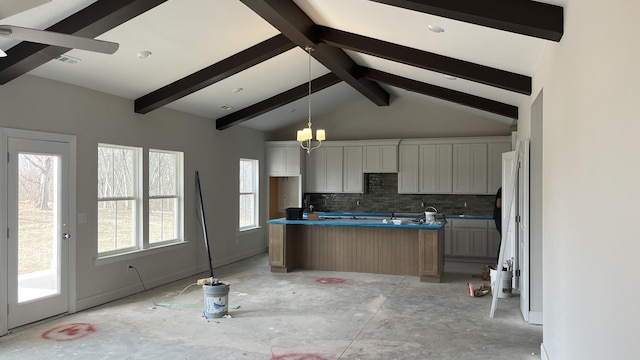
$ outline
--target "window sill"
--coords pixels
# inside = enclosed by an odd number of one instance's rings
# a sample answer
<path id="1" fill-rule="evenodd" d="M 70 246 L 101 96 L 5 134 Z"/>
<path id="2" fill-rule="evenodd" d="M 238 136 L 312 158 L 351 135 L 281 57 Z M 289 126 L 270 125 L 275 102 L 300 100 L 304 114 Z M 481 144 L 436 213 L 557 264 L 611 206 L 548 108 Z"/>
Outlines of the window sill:
<path id="1" fill-rule="evenodd" d="M 138 249 L 122 253 L 114 254 L 113 255 L 99 256 L 94 260 L 94 266 L 101 266 L 116 263 L 133 259 L 145 256 L 177 249 L 185 246 L 189 242 L 187 241 L 165 244 L 146 249 Z"/>
<path id="2" fill-rule="evenodd" d="M 240 235 L 247 235 L 257 231 L 261 230 L 261 226 L 255 226 L 255 227 L 240 229 L 238 229 L 237 234 Z"/>

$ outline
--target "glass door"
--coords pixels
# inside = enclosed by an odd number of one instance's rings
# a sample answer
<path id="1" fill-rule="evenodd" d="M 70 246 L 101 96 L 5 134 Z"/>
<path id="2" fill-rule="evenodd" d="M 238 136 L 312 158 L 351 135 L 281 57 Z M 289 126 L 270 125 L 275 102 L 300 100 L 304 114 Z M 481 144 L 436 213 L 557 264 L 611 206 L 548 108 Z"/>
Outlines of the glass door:
<path id="1" fill-rule="evenodd" d="M 68 224 L 69 216 L 68 205 L 68 168 L 69 144 L 62 142 L 15 138 L 8 137 L 9 160 L 7 173 L 8 199 L 7 215 L 8 225 L 8 329 L 13 328 L 63 313 L 68 311 L 69 246 L 67 239 L 71 236 Z"/>

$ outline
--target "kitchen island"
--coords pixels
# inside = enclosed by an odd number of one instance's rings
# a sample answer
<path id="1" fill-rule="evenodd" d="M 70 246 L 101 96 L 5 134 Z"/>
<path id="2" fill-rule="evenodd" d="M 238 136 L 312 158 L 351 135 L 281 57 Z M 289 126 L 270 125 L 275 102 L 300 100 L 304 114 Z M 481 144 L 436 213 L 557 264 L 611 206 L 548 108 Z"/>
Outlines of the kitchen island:
<path id="1" fill-rule="evenodd" d="M 400 224 L 393 224 L 388 216 L 373 216 L 369 214 L 324 214 L 317 220 L 289 220 L 282 218 L 267 221 L 269 228 L 269 261 L 272 272 L 287 272 L 298 269 L 377 273 L 386 274 L 420 276 L 420 281 L 433 282 L 441 282 L 444 265 L 444 224 L 435 224 L 427 225 L 414 222 L 411 217 L 396 217 Z"/>

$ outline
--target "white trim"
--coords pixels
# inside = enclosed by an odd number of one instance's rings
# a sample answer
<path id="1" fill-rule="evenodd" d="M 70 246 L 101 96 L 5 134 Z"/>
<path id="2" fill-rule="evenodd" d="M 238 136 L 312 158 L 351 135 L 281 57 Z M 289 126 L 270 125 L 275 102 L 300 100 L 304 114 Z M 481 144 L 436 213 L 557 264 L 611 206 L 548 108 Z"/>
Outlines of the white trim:
<path id="1" fill-rule="evenodd" d="M 537 311 L 530 311 L 529 314 L 529 321 L 528 319 L 529 324 L 538 325 L 543 325 L 543 312 Z"/>
<path id="2" fill-rule="evenodd" d="M 541 351 L 540 349 L 541 355 L 541 360 L 550 360 L 550 358 L 547 352 L 543 342 L 542 344 L 541 342 Z"/>
<path id="3" fill-rule="evenodd" d="M 0 148 L 4 157 L 8 152 L 7 143 L 9 137 L 48 141 L 53 141 L 67 143 L 69 152 L 68 167 L 69 176 L 68 181 L 68 206 L 69 214 L 68 225 L 71 238 L 67 240 L 69 253 L 68 262 L 68 313 L 77 312 L 77 291 L 76 236 L 77 232 L 76 223 L 77 216 L 76 211 L 76 169 L 77 143 L 75 135 L 63 134 L 8 128 L 0 128 Z M 6 275 L 8 271 L 6 260 L 8 251 L 6 237 L 4 236 L 5 240 L 0 242 L 0 288 L 5 295 L 8 284 Z M 5 160 L 0 168 L 0 204 L 7 205 L 7 164 Z M 8 314 L 4 311 L 0 311 L 0 336 L 8 334 Z M 6 309 L 8 302 L 7 296 L 0 296 L 0 309 Z M 0 229 L 7 229 L 6 216 L 0 216 Z"/>
<path id="4" fill-rule="evenodd" d="M 125 261 L 141 257 L 171 250 L 176 250 L 175 246 L 185 246 L 189 241 L 179 241 L 181 242 L 176 242 L 160 245 L 145 249 L 136 249 L 132 251 L 101 256 L 94 258 L 94 266 L 101 266 Z"/>

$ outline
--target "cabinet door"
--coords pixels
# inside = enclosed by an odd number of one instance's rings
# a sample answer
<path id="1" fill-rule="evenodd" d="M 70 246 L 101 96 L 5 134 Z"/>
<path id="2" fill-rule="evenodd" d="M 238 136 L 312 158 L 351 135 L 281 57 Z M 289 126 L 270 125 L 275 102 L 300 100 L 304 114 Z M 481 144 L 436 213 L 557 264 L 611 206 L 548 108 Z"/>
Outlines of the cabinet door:
<path id="1" fill-rule="evenodd" d="M 419 164 L 419 193 L 435 193 L 437 188 L 437 150 L 436 145 L 420 145 Z"/>
<path id="2" fill-rule="evenodd" d="M 343 148 L 344 156 L 343 181 L 343 192 L 348 193 L 362 193 L 364 180 L 363 171 L 363 150 L 362 146 L 348 146 Z"/>
<path id="3" fill-rule="evenodd" d="M 300 169 L 301 161 L 301 148 L 296 146 L 288 146 L 284 148 L 283 158 L 284 160 L 284 168 L 283 170 L 285 175 L 292 175 L 296 176 L 301 174 L 301 167 Z"/>
<path id="4" fill-rule="evenodd" d="M 399 161 L 398 184 L 398 194 L 417 194 L 419 189 L 418 187 L 419 183 L 419 167 L 418 163 L 419 159 L 419 145 L 399 145 Z"/>
<path id="5" fill-rule="evenodd" d="M 326 186 L 324 192 L 343 192 L 343 148 L 337 146 L 335 147 L 326 147 L 322 150 L 325 152 L 325 182 Z M 359 163 L 363 163 L 361 159 Z M 318 150 L 317 148 L 314 152 Z"/>
<path id="6" fill-rule="evenodd" d="M 398 145 L 366 145 L 363 149 L 363 161 L 364 165 L 363 170 L 364 173 L 398 173 Z"/>
<path id="7" fill-rule="evenodd" d="M 441 193 L 450 194 L 453 190 L 453 165 L 452 144 L 440 144 L 436 146 L 437 168 L 437 176 L 436 193 Z"/>
<path id="8" fill-rule="evenodd" d="M 487 194 L 487 144 L 454 144 L 453 151 L 453 192 L 457 194 Z"/>
<path id="9" fill-rule="evenodd" d="M 495 195 L 497 191 L 502 185 L 501 179 L 502 173 L 502 153 L 511 151 L 511 143 L 489 143 L 488 146 L 488 189 L 487 194 Z"/>
<path id="10" fill-rule="evenodd" d="M 375 145 L 363 146 L 363 171 L 367 173 L 377 173 L 381 167 L 380 146 Z"/>
<path id="11" fill-rule="evenodd" d="M 322 147 L 311 152 L 311 154 L 307 155 L 305 181 L 306 188 L 305 191 L 312 193 L 320 193 L 325 191 L 326 187 L 326 153 Z"/>
<path id="12" fill-rule="evenodd" d="M 284 174 L 284 160 L 283 162 L 284 154 L 284 147 L 274 146 L 269 146 L 266 148 L 267 154 L 267 174 L 272 176 L 276 176 Z"/>
<path id="13" fill-rule="evenodd" d="M 487 255 L 487 232 L 486 228 L 453 228 L 452 251 L 452 255 L 457 256 L 486 257 Z"/>
<path id="14" fill-rule="evenodd" d="M 430 144 L 428 145 L 420 145 L 420 180 L 419 192 L 429 194 L 448 193 L 452 192 L 452 144 Z"/>
<path id="15" fill-rule="evenodd" d="M 380 163 L 379 172 L 384 173 L 398 173 L 398 147 L 395 145 L 381 145 L 380 148 Z"/>

